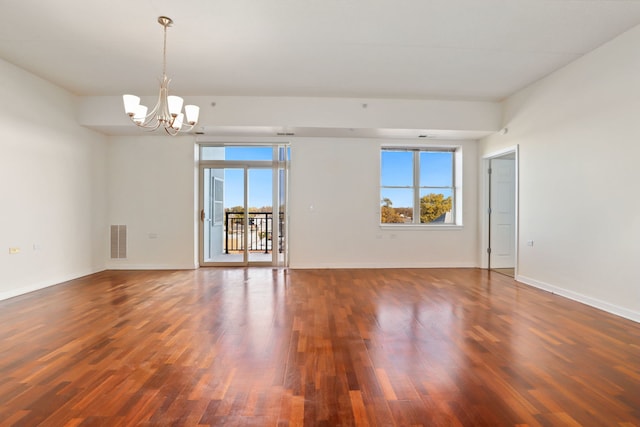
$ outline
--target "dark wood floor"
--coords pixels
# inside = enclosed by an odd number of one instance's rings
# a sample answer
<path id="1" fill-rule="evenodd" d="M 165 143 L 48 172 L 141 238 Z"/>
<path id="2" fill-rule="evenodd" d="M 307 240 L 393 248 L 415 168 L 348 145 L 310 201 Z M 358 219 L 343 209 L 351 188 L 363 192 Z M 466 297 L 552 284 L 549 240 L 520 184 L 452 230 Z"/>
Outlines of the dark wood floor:
<path id="1" fill-rule="evenodd" d="M 503 275 L 475 269 L 310 270 L 228 269 L 164 272 L 104 272 L 16 298 L 0 302 L 0 425 L 26 426 L 245 425 L 264 426 L 625 426 L 640 425 L 640 325 L 520 284 Z"/>

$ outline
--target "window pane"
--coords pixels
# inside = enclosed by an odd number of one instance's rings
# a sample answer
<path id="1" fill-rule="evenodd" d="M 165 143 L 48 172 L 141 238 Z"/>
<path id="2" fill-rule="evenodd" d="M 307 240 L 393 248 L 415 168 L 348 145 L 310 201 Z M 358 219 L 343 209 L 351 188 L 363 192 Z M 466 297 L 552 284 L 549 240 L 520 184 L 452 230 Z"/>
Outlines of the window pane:
<path id="1" fill-rule="evenodd" d="M 270 145 L 269 147 L 225 147 L 225 160 L 273 160 L 273 149 Z"/>
<path id="2" fill-rule="evenodd" d="M 272 169 L 265 169 L 249 169 L 248 196 L 248 207 L 250 212 L 254 211 L 264 212 L 268 212 L 272 210 L 273 201 L 272 188 Z"/>
<path id="3" fill-rule="evenodd" d="M 413 213 L 413 189 L 381 188 L 381 223 L 409 223 L 412 221 Z"/>
<path id="4" fill-rule="evenodd" d="M 452 187 L 453 173 L 453 152 L 420 152 L 420 187 Z"/>
<path id="5" fill-rule="evenodd" d="M 200 160 L 252 160 L 256 161 L 263 160 L 273 160 L 273 148 L 270 146 L 229 147 L 208 146 L 202 146 L 201 151 Z"/>
<path id="6" fill-rule="evenodd" d="M 453 223 L 452 213 L 453 201 L 452 190 L 421 189 L 420 194 L 420 223 Z"/>
<path id="7" fill-rule="evenodd" d="M 406 187 L 413 186 L 413 153 L 409 151 L 397 151 L 383 150 L 381 153 L 381 182 L 382 186 L 404 186 Z"/>
<path id="8" fill-rule="evenodd" d="M 225 210 L 229 210 L 235 212 L 244 212 L 244 170 L 239 168 L 224 168 L 224 188 L 223 192 L 224 196 L 224 202 Z"/>
<path id="9" fill-rule="evenodd" d="M 210 146 L 201 146 L 201 150 L 200 159 L 203 160 L 224 160 L 225 153 L 224 151 L 224 147 Z"/>

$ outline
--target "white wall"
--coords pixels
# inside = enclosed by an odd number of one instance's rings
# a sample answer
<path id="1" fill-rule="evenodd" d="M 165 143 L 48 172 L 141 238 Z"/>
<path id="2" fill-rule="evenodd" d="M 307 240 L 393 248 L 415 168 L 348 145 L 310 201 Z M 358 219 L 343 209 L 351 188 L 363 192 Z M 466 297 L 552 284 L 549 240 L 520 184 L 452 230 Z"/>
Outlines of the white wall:
<path id="1" fill-rule="evenodd" d="M 127 226 L 127 259 L 109 259 L 107 265 L 112 269 L 191 269 L 197 266 L 197 239 L 196 230 L 197 194 L 196 177 L 197 167 L 193 136 L 170 137 L 166 136 L 111 137 L 108 150 L 109 224 Z"/>
<path id="2" fill-rule="evenodd" d="M 481 141 L 480 156 L 519 143 L 520 151 L 519 177 L 520 181 L 520 230 L 518 280 L 553 291 L 627 317 L 640 321 L 640 271 L 637 264 L 640 259 L 640 200 L 638 189 L 640 181 L 640 129 L 638 125 L 640 116 L 640 27 L 636 27 L 593 52 L 508 99 L 504 104 L 504 125 L 510 129 L 506 135 L 496 135 Z M 534 240 L 534 247 L 526 246 L 526 240 Z"/>
<path id="3" fill-rule="evenodd" d="M 309 138 L 294 140 L 292 144 L 290 199 L 290 267 L 295 268 L 385 267 L 477 267 L 477 190 L 475 182 L 477 175 L 477 150 L 475 141 L 456 141 L 463 149 L 463 228 L 459 229 L 397 230 L 384 229 L 379 226 L 380 203 L 379 184 L 380 146 L 390 142 L 411 144 L 415 141 L 390 141 L 375 139 L 326 139 Z M 450 145 L 453 141 L 441 141 Z"/>
<path id="4" fill-rule="evenodd" d="M 477 173 L 477 156 L 476 143 L 472 141 L 455 142 L 463 147 L 464 228 L 452 230 L 386 230 L 379 227 L 379 168 L 381 144 L 391 142 L 376 139 L 296 138 L 291 141 L 292 153 L 290 199 L 290 267 L 297 268 L 369 267 L 477 267 L 477 190 L 475 184 Z M 128 225 L 128 257 L 123 260 L 109 260 L 108 267 L 118 269 L 134 268 L 139 269 L 193 268 L 197 263 L 197 191 L 193 141 L 188 137 L 111 137 L 109 151 L 109 223 Z"/>
<path id="5" fill-rule="evenodd" d="M 76 100 L 72 95 L 0 59 L 0 96 L 6 107 L 0 118 L 1 137 L 0 146 L 0 300 L 101 270 L 105 268 L 106 199 L 106 137 L 78 125 L 75 118 Z M 9 247 L 21 249 L 18 254 L 9 254 Z"/>

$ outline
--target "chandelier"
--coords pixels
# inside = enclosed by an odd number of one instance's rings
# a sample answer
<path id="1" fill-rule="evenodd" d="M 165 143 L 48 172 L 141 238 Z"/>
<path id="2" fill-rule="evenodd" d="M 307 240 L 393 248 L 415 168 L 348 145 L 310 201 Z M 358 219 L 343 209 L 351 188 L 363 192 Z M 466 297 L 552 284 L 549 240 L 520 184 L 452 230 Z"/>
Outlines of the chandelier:
<path id="1" fill-rule="evenodd" d="M 163 66 L 158 102 L 149 113 L 147 107 L 141 104 L 138 96 L 127 94 L 123 95 L 124 107 L 126 113 L 134 124 L 138 126 L 152 131 L 157 129 L 163 127 L 168 134 L 173 136 L 177 135 L 179 131 L 189 131 L 195 126 L 198 120 L 199 112 L 199 107 L 194 105 L 185 105 L 182 113 L 183 100 L 181 97 L 169 95 L 168 87 L 170 80 L 166 74 L 166 41 L 167 27 L 171 26 L 173 22 L 172 19 L 165 16 L 160 16 L 157 21 L 164 27 Z"/>

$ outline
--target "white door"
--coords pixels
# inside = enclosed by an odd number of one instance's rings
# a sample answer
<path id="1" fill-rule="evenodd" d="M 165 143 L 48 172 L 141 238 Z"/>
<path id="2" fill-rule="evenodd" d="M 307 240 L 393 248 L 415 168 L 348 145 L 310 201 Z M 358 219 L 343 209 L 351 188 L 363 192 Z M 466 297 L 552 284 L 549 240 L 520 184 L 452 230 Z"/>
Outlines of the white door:
<path id="1" fill-rule="evenodd" d="M 515 159 L 507 158 L 498 158 L 490 160 L 490 231 L 489 235 L 490 251 L 490 268 L 515 268 L 515 224 L 516 220 L 515 209 Z"/>

